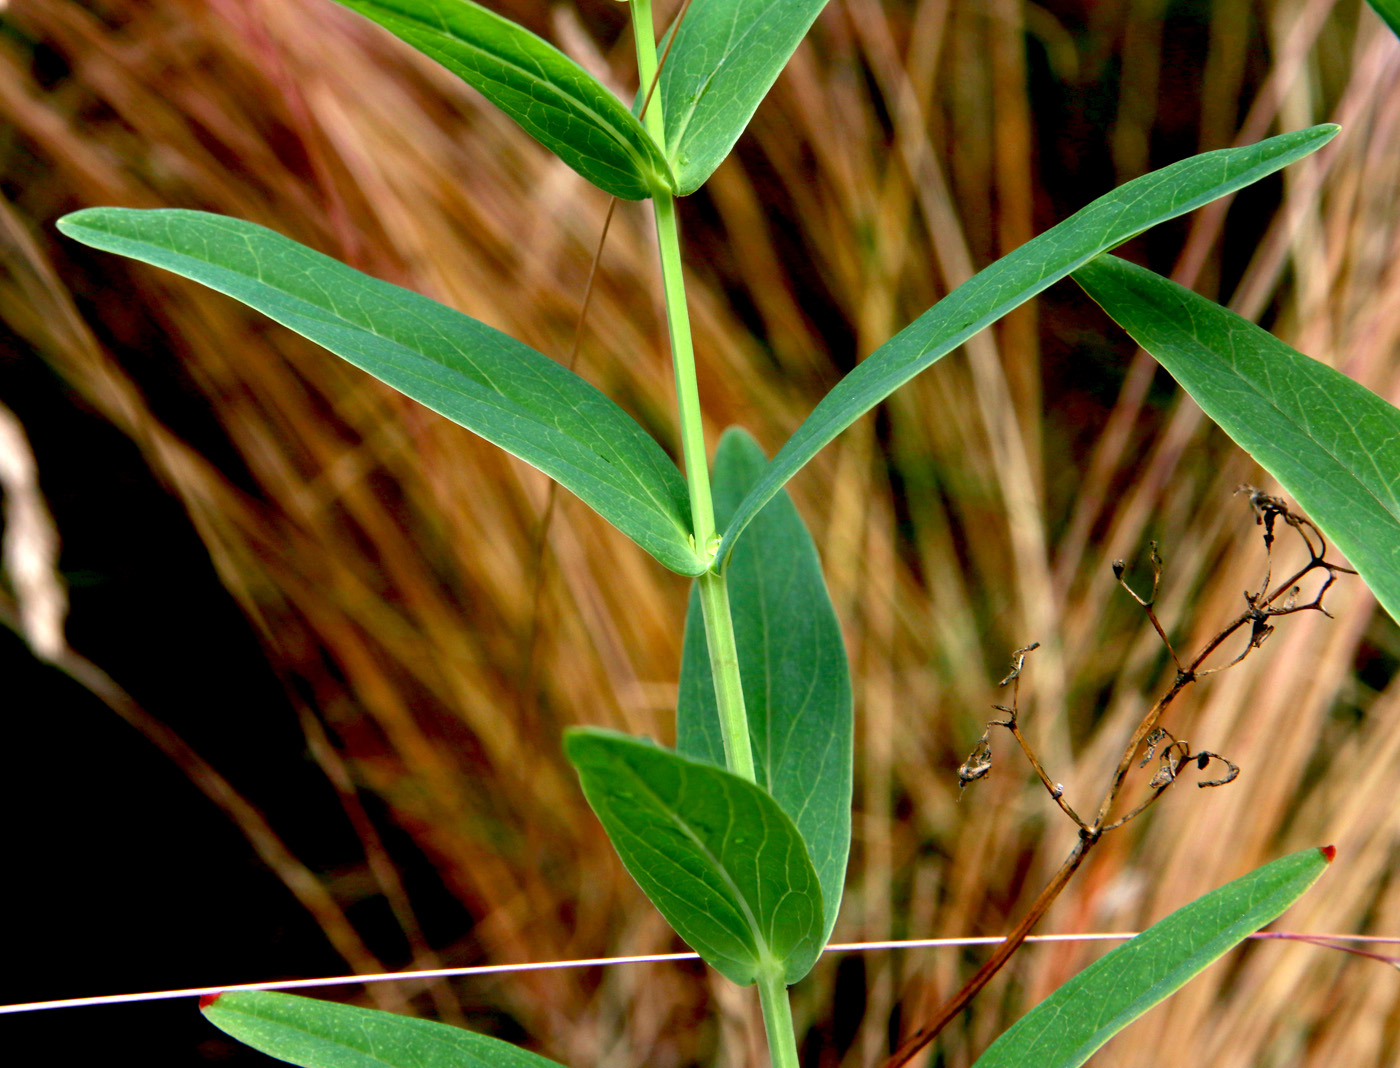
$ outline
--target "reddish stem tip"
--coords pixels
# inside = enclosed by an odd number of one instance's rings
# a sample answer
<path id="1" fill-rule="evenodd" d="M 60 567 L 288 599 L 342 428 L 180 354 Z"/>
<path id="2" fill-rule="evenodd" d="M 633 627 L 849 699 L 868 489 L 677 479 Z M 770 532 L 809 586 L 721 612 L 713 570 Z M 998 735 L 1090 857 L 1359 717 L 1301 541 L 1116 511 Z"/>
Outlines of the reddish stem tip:
<path id="1" fill-rule="evenodd" d="M 1320 851 L 1328 863 L 1332 862 L 1336 854 L 1336 847 L 1332 845 L 1328 845 L 1320 848 Z"/>
<path id="2" fill-rule="evenodd" d="M 222 995 L 219 993 L 202 995 L 199 1000 L 199 1008 L 202 1011 L 212 1006 Z"/>

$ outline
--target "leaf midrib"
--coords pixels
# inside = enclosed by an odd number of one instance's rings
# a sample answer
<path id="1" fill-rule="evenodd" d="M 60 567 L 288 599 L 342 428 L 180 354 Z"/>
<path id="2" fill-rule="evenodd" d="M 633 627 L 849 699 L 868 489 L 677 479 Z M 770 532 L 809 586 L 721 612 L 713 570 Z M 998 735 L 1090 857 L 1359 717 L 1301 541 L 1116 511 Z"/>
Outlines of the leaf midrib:
<path id="1" fill-rule="evenodd" d="M 739 904 L 746 922 L 758 945 L 759 957 L 754 963 L 760 967 L 765 960 L 773 958 L 772 949 L 746 898 L 734 881 L 727 868 L 712 852 L 692 829 L 652 787 L 628 765 L 628 770 L 632 777 L 691 842 L 699 853 L 707 859 L 721 876 L 725 884 Z M 732 802 L 728 807 L 728 818 L 731 830 L 734 818 Z M 767 829 L 765 825 L 764 832 L 764 845 L 767 840 Z"/>
<path id="2" fill-rule="evenodd" d="M 687 533 L 671 513 L 669 501 L 663 502 L 625 455 L 615 453 L 610 456 L 597 451 L 586 442 L 528 407 L 508 397 L 496 384 L 496 380 L 455 339 L 444 333 L 441 325 L 434 322 L 410 301 L 405 304 L 395 304 L 394 311 L 409 317 L 469 365 L 488 384 L 484 384 L 463 371 L 382 332 L 371 323 L 362 323 L 349 318 L 332 304 L 321 305 L 265 279 L 265 258 L 253 244 L 251 235 L 236 227 L 223 227 L 223 232 L 242 240 L 257 267 L 257 276 L 208 257 L 172 248 L 164 249 L 146 240 L 86 223 L 75 224 L 119 241 L 152 248 L 176 258 L 207 266 L 235 279 L 245 279 L 263 287 L 284 302 L 282 313 L 374 337 L 397 352 L 430 362 L 446 371 L 474 382 L 487 396 L 470 398 L 518 418 L 524 418 L 567 440 L 576 447 L 607 465 L 629 473 L 631 481 L 602 480 L 596 472 L 587 471 L 561 458 L 555 458 L 560 465 L 583 476 L 606 482 L 621 495 L 649 512 L 659 515 L 678 536 L 677 546 L 686 549 Z M 352 271 L 347 277 L 336 279 L 337 285 L 352 286 L 378 300 L 385 299 L 372 283 L 387 284 Z M 413 359 L 395 366 L 404 375 L 441 389 L 442 385 L 413 367 Z M 321 255 L 269 230 L 273 239 L 288 242 L 288 251 L 298 256 Z M 175 247 L 181 242 L 172 229 L 175 218 L 164 221 L 168 244 Z M 203 225 L 218 226 L 218 217 L 200 217 Z M 559 390 L 536 373 L 536 379 L 557 394 Z M 333 269 L 346 266 L 333 259 L 327 264 L 316 265 Z M 416 301 L 429 299 L 406 290 Z M 454 314 L 462 314 L 444 305 L 439 306 Z M 310 309 L 318 314 L 308 314 L 302 309 Z M 328 303 L 334 298 L 325 292 Z M 531 371 L 528 365 L 522 365 L 522 370 Z M 578 416 L 578 410 L 570 405 L 571 410 Z M 645 492 L 638 496 L 637 487 Z"/>
<path id="3" fill-rule="evenodd" d="M 724 68 L 733 54 L 750 35 L 758 32 L 763 18 L 782 0 L 777 0 L 764 9 L 763 16 L 755 16 L 749 23 L 748 27 L 735 38 L 734 29 L 737 20 L 731 18 L 725 47 L 718 61 L 712 66 L 709 74 L 689 105 L 683 111 L 683 118 L 679 121 L 673 138 L 668 138 L 668 143 L 674 146 L 673 151 L 677 153 L 677 162 L 679 162 L 679 148 L 699 106 L 700 102 L 709 91 L 714 80 Z"/>
<path id="4" fill-rule="evenodd" d="M 1400 513 L 1386 503 L 1358 476 L 1353 468 L 1280 406 L 1272 391 L 1266 392 L 1261 388 L 1237 366 L 1236 360 L 1232 356 L 1229 366 L 1237 380 L 1241 382 L 1283 420 L 1309 441 L 1341 471 L 1350 476 L 1352 482 L 1387 515 L 1395 522 L 1396 527 L 1400 530 Z M 1198 332 L 1194 328 L 1188 333 L 1184 332 L 1200 350 L 1210 353 L 1210 347 L 1200 339 Z M 1368 454 L 1368 458 L 1374 467 L 1375 459 Z M 1208 366 L 1208 360 L 1200 361 Z"/>
<path id="5" fill-rule="evenodd" d="M 553 89 L 556 95 L 577 105 L 578 109 L 594 119 L 636 166 L 636 176 L 645 184 L 650 161 L 639 158 L 623 129 L 618 127 L 609 117 L 597 111 L 581 98 L 564 89 L 560 84 L 522 66 L 514 60 L 499 53 L 492 52 L 452 33 L 440 15 L 439 26 L 399 13 L 386 17 L 386 22 L 394 21 L 421 28 L 423 32 L 461 45 L 472 53 L 489 57 L 533 83 Z M 607 162 L 596 155 L 586 154 L 600 164 Z M 540 105 L 549 106 L 547 100 L 537 100 Z M 498 79 L 493 80 L 509 87 L 509 83 Z M 558 107 L 559 112 L 568 115 L 567 110 Z M 599 84 L 600 90 L 606 94 L 607 89 Z M 540 41 L 549 47 L 548 42 Z"/>

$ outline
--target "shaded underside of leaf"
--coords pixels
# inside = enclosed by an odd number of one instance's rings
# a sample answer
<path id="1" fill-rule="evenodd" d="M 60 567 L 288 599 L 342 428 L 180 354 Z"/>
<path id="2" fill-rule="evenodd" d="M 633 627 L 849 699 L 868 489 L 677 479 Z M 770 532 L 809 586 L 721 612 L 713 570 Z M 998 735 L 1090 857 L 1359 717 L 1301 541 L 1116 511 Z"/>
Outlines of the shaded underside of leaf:
<path id="1" fill-rule="evenodd" d="M 201 1006 L 207 1020 L 251 1048 L 304 1068 L 559 1068 L 557 1063 L 499 1040 L 448 1025 L 385 1012 L 274 992 L 243 991 L 224 994 Z"/>
<path id="2" fill-rule="evenodd" d="M 1213 421 L 1275 478 L 1347 557 L 1394 619 L 1400 620 L 1400 410 L 1343 374 L 1292 349 L 1255 324 L 1161 276 L 1116 257 L 1103 256 L 1073 275 L 1086 292 L 1177 380 Z"/>
<path id="3" fill-rule="evenodd" d="M 798 829 L 772 798 L 759 787 L 709 763 L 690 760 L 645 741 L 604 730 L 580 729 L 567 732 L 564 749 L 579 775 L 586 796 L 630 874 L 679 935 L 719 972 L 740 985 L 752 984 L 762 971 L 777 970 L 791 984 L 807 973 L 821 952 L 822 911 L 821 888 Z"/>
<path id="4" fill-rule="evenodd" d="M 1339 129 L 1330 123 L 1275 137 L 1255 145 L 1200 154 L 1124 184 L 994 263 L 963 283 L 846 375 L 818 405 L 774 458 L 727 526 L 715 566 L 719 567 L 757 511 L 827 443 L 906 381 L 1016 307 L 1097 256 L 1151 227 L 1248 185 L 1325 145 Z"/>
<path id="5" fill-rule="evenodd" d="M 827 0 L 695 0 L 677 34 L 661 76 L 659 90 L 664 110 L 667 152 L 681 196 L 695 191 L 726 157 Z"/>
<path id="6" fill-rule="evenodd" d="M 577 375 L 525 345 L 469 317 L 412 292 L 377 280 L 258 225 L 196 211 L 97 208 L 71 214 L 57 224 L 62 232 L 89 245 L 162 267 L 236 298 L 321 345 L 426 406 L 477 433 L 555 478 L 665 565 L 689 576 L 701 573 L 705 567 L 689 546 L 689 500 L 683 477 L 657 443 L 616 404 Z"/>
<path id="7" fill-rule="evenodd" d="M 758 784 L 767 789 L 800 830 L 821 883 L 824 910 L 823 945 L 830 934 L 840 906 L 850 842 L 853 729 L 851 680 L 841 631 L 826 588 L 816 547 L 786 492 L 779 492 L 758 515 L 747 538 L 736 549 L 725 571 Z M 714 685 L 697 587 L 693 589 L 686 624 L 677 715 L 677 748 L 680 754 L 724 767 L 725 759 Z M 721 439 L 715 456 L 713 486 L 717 522 L 723 525 L 768 462 L 755 440 L 733 427 Z"/>
<path id="8" fill-rule="evenodd" d="M 1328 866 L 1331 851 L 1309 849 L 1279 859 L 1188 904 L 1084 969 L 1034 1008 L 994 1042 L 975 1063 L 974 1068 L 1076 1068 L 1122 1028 L 1185 984 L 1236 944 L 1277 917 L 1306 891 Z"/>
<path id="9" fill-rule="evenodd" d="M 614 196 L 635 200 L 647 198 L 657 189 L 673 190 L 675 183 L 655 141 L 622 102 L 581 66 L 537 35 L 469 0 L 336 0 L 387 29 L 473 86 L 530 134 L 590 182 Z"/>

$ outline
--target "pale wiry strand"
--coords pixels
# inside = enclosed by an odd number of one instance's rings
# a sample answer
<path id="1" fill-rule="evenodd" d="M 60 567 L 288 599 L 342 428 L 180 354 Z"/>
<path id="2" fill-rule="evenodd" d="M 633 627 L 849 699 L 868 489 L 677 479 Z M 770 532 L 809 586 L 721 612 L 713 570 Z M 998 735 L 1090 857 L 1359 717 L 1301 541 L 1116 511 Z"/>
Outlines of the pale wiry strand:
<path id="1" fill-rule="evenodd" d="M 700 960 L 699 953 L 683 952 L 495 965 L 468 966 L 229 985 L 198 987 L 0 1005 L 0 1015 L 24 1013 L 63 1008 L 73 1008 L 187 998 L 211 998 L 225 993 L 255 991 L 277 991 L 392 982 L 402 983 L 410 991 L 412 982 L 447 978 L 589 968 L 644 963 L 661 963 Z M 1004 940 L 997 936 L 892 940 L 877 942 L 833 943 L 824 948 L 823 954 L 923 948 L 956 948 L 997 945 Z M 1274 932 L 1261 932 L 1246 937 L 1252 940 L 1291 940 L 1351 952 L 1397 966 L 1396 958 L 1356 950 L 1330 943 L 1400 944 L 1400 937 Z M 1034 935 L 1025 939 L 1025 943 L 1122 942 L 1134 937 L 1140 932 L 1095 932 L 1091 933 Z"/>

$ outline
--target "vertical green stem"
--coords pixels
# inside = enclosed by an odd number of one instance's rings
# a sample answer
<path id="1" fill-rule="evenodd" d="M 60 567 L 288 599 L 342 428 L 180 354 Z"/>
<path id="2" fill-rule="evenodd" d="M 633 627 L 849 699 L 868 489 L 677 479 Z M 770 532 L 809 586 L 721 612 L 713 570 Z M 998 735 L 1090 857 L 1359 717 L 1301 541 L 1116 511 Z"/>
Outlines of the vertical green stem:
<path id="1" fill-rule="evenodd" d="M 779 971 L 761 973 L 757 981 L 769 1048 L 771 1068 L 799 1068 L 799 1061 L 789 999 L 783 975 Z"/>
<path id="2" fill-rule="evenodd" d="M 737 649 L 725 576 L 711 572 L 698 578 L 708 647 L 715 687 L 727 769 L 753 783 L 756 779 L 739 668 Z"/>
<path id="3" fill-rule="evenodd" d="M 682 450 L 690 498 L 695 548 L 701 555 L 712 553 L 718 542 L 699 399 L 693 345 L 684 286 L 675 200 L 666 192 L 657 192 L 653 198 L 678 407 Z M 698 579 L 727 765 L 732 772 L 754 782 L 755 774 L 725 576 L 711 572 Z M 632 0 L 632 11 L 642 92 L 646 93 L 656 72 L 656 53 L 649 0 Z M 660 95 L 652 94 L 645 118 L 648 129 L 664 148 Z"/>
<path id="4" fill-rule="evenodd" d="M 713 551 L 716 532 L 701 415 L 692 339 L 682 272 L 678 227 L 674 200 L 668 193 L 658 192 L 653 198 L 662 270 L 666 311 L 670 336 L 681 433 L 681 444 L 690 497 L 696 551 L 704 557 Z"/>
<path id="5" fill-rule="evenodd" d="M 689 489 L 695 549 L 708 557 L 718 545 L 700 406 L 692 337 L 685 295 L 675 203 L 668 192 L 656 192 L 653 197 L 678 404 L 682 451 Z M 756 781 L 726 579 L 722 572 L 706 572 L 698 580 L 727 767 L 735 774 Z M 800 1068 L 784 976 L 780 973 L 761 975 L 758 984 L 770 1052 L 771 1068 Z M 641 91 L 645 100 L 657 68 L 651 0 L 631 0 Z M 665 152 L 664 127 L 660 93 L 652 93 L 643 120 L 648 130 Z"/>
<path id="6" fill-rule="evenodd" d="M 646 101 L 656 75 L 658 62 L 657 58 L 651 0 L 632 0 L 631 9 L 641 96 Z M 645 127 L 665 155 L 665 140 L 663 114 L 659 92 L 652 94 L 642 119 Z"/>

